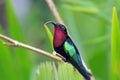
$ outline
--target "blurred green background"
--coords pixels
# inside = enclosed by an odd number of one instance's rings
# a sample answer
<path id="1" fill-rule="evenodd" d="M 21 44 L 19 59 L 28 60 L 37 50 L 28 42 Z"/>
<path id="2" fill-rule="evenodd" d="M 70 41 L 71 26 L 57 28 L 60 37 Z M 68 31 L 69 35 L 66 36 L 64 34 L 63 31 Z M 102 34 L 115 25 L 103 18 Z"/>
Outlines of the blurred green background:
<path id="1" fill-rule="evenodd" d="M 120 20 L 120 0 L 52 0 L 54 1 L 60 15 L 64 22 L 67 27 L 68 31 L 79 50 L 82 56 L 86 63 L 93 73 L 96 80 L 112 80 L 111 77 L 111 40 L 112 18 L 112 10 L 113 4 L 117 9 L 118 17 Z M 0 33 L 10 37 L 21 42 L 31 45 L 44 50 L 52 53 L 52 48 L 49 39 L 45 30 L 43 26 L 44 23 L 48 21 L 52 21 L 57 22 L 55 18 L 49 8 L 45 0 L 0 0 Z M 52 61 L 52 60 L 47 57 L 28 50 L 22 48 L 14 47 L 9 47 L 4 45 L 0 43 L 0 80 L 35 80 L 36 68 L 41 62 Z M 120 80 L 120 76 L 119 78 L 113 79 L 116 80 Z M 119 69 L 117 70 L 120 70 L 120 66 Z"/>

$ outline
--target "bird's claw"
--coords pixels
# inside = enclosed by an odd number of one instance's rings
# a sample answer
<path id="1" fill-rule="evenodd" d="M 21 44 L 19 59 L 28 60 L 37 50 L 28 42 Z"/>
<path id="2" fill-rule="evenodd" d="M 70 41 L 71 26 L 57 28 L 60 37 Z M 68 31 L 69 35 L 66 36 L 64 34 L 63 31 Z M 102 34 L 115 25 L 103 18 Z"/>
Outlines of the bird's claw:
<path id="1" fill-rule="evenodd" d="M 65 62 L 67 62 L 66 58 L 65 58 L 59 54 L 54 51 L 53 50 L 53 55 L 57 56 L 61 58 L 63 58 L 61 59 Z"/>

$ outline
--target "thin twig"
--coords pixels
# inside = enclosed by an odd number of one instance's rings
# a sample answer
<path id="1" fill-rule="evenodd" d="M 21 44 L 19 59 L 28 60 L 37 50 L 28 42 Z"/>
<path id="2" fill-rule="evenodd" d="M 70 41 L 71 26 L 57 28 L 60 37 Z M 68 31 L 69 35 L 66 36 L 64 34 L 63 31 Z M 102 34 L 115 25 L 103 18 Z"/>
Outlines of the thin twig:
<path id="1" fill-rule="evenodd" d="M 64 24 L 64 23 L 58 12 L 54 3 L 53 0 L 46 0 L 46 1 L 52 12 L 54 16 L 59 23 Z"/>
<path id="2" fill-rule="evenodd" d="M 1 34 L 0 35 L 0 39 L 2 39 L 6 41 L 4 42 L 3 43 L 10 46 L 16 46 L 28 49 L 30 50 L 41 54 L 51 58 L 61 62 L 63 62 L 62 58 L 59 57 L 47 52 L 43 50 L 39 49 L 36 48 L 22 43 L 12 39 Z"/>

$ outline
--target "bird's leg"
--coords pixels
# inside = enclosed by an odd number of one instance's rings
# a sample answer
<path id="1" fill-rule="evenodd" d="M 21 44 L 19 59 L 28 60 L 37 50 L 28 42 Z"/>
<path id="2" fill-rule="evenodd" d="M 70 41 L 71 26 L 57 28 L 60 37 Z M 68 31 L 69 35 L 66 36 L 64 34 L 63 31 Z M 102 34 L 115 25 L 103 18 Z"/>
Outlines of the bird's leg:
<path id="1" fill-rule="evenodd" d="M 53 55 L 56 55 L 57 54 L 54 50 L 53 53 Z"/>
<path id="2" fill-rule="evenodd" d="M 63 56 L 59 54 L 54 51 L 53 50 L 53 55 L 55 55 L 61 58 L 63 58 L 61 59 L 65 62 L 67 62 L 67 61 Z"/>

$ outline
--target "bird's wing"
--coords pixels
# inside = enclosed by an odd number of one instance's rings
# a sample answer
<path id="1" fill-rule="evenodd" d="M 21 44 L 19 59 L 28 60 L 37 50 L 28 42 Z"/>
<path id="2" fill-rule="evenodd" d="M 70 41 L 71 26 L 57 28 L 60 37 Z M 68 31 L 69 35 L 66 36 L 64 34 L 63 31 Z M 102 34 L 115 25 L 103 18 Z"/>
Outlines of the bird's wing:
<path id="1" fill-rule="evenodd" d="M 64 43 L 64 47 L 66 54 L 67 52 L 70 57 L 72 57 L 75 53 L 76 55 L 76 52 L 74 46 L 67 41 Z"/>
<path id="2" fill-rule="evenodd" d="M 77 70 L 87 79 L 85 80 L 90 80 L 90 76 L 92 76 L 92 75 L 84 64 L 79 53 L 77 49 L 72 41 L 66 40 L 68 41 L 65 41 L 64 45 L 64 49 L 66 53 L 69 57 L 70 58 L 70 62 L 76 69 L 77 67 Z"/>
<path id="3" fill-rule="evenodd" d="M 64 49 L 66 53 L 70 58 L 75 60 L 78 64 L 81 64 L 82 63 L 81 60 L 80 54 L 78 52 L 72 41 L 70 39 L 68 40 L 64 43 Z"/>

